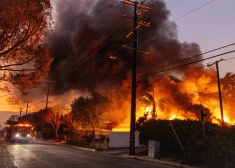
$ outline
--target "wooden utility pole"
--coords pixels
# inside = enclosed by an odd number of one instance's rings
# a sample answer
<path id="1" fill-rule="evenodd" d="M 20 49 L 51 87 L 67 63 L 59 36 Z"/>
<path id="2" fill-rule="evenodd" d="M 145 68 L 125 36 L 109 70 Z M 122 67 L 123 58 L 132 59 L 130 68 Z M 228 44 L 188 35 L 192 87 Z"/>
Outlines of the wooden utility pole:
<path id="1" fill-rule="evenodd" d="M 154 119 L 155 121 L 156 115 L 156 104 L 154 96 L 154 88 L 152 88 L 153 104 L 153 108 L 152 119 Z"/>
<path id="2" fill-rule="evenodd" d="M 20 116 L 21 118 L 22 110 L 23 108 L 20 108 Z"/>
<path id="3" fill-rule="evenodd" d="M 224 118 L 223 111 L 222 96 L 220 84 L 219 68 L 218 63 L 221 61 L 223 61 L 223 59 L 220 60 L 215 62 L 211 64 L 206 65 L 209 67 L 215 64 L 216 64 L 217 78 L 218 87 L 219 99 L 220 105 L 221 119 L 221 124 L 224 125 Z"/>
<path id="4" fill-rule="evenodd" d="M 46 113 L 48 109 L 48 103 L 52 103 L 53 102 L 49 102 L 50 86 L 51 87 L 52 85 L 53 87 L 56 82 L 54 81 L 48 81 L 47 84 L 47 94 L 46 101 L 40 101 L 42 102 L 46 102 L 45 111 Z"/>
<path id="5" fill-rule="evenodd" d="M 130 135 L 129 154 L 131 155 L 135 155 L 135 132 L 136 112 L 136 59 L 137 51 L 139 51 L 143 52 L 142 50 L 138 50 L 138 28 L 141 26 L 145 26 L 150 27 L 150 23 L 144 22 L 141 20 L 142 21 L 138 21 L 138 16 L 142 14 L 140 13 L 143 11 L 147 11 L 152 8 L 149 6 L 144 5 L 144 2 L 146 1 L 141 1 L 141 3 L 139 3 L 135 1 L 128 0 L 124 0 L 120 2 L 125 6 L 125 5 L 129 6 L 134 7 L 134 17 L 133 19 L 128 17 L 125 15 L 123 15 L 124 18 L 133 22 L 134 24 L 133 32 L 132 30 L 126 37 L 128 37 L 133 34 L 134 34 L 133 45 L 133 47 L 130 47 L 123 45 L 123 47 L 130 48 L 133 50 L 133 54 L 132 71 L 132 91 L 131 102 L 130 129 Z"/>
<path id="6" fill-rule="evenodd" d="M 30 108 L 29 103 L 31 103 L 31 101 L 23 101 L 27 103 L 26 108 L 26 116 L 28 112 L 28 108 Z"/>

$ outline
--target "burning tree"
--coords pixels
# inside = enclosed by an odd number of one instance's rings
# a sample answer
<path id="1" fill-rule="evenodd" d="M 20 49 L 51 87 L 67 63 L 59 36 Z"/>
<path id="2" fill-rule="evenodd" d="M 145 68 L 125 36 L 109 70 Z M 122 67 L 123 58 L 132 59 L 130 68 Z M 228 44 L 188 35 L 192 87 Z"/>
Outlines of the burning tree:
<path id="1" fill-rule="evenodd" d="M 108 97 L 95 92 L 95 93 L 92 94 L 91 97 L 83 97 L 83 96 L 76 98 L 75 99 L 71 105 L 72 109 L 72 113 L 75 119 L 76 120 L 82 123 L 82 126 L 85 128 L 92 128 L 93 134 L 94 137 L 95 129 L 98 128 L 102 128 L 107 120 L 108 120 L 110 110 L 112 103 L 110 99 Z"/>
<path id="2" fill-rule="evenodd" d="M 149 116 L 147 117 L 155 119 L 157 115 L 156 114 L 156 102 L 154 98 L 154 90 L 152 87 L 152 94 L 148 92 L 144 93 L 143 95 L 139 100 L 146 105 L 146 107 L 150 105 L 152 106 L 151 116 Z"/>
<path id="3" fill-rule="evenodd" d="M 47 46 L 41 43 L 43 38 L 49 34 L 52 25 L 51 8 L 50 0 L 1 0 L 0 7 L 0 73 L 1 71 L 0 81 L 4 81 L 12 83 L 14 85 L 24 93 L 26 93 L 26 90 L 33 87 L 41 81 L 47 74 L 49 70 L 51 63 L 53 59 L 50 57 L 50 53 Z"/>
<path id="4" fill-rule="evenodd" d="M 58 131 L 61 124 L 65 122 L 64 121 L 63 115 L 66 111 L 66 109 L 62 106 L 54 106 L 53 108 L 47 109 L 49 110 L 45 113 L 44 118 L 45 122 L 50 124 L 52 127 L 55 133 L 55 138 L 58 139 Z"/>

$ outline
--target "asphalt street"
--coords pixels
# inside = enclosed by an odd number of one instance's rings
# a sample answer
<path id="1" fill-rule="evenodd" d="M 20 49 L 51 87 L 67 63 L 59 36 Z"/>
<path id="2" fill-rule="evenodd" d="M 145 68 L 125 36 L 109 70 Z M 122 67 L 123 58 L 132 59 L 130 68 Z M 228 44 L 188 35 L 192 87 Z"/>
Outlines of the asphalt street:
<path id="1" fill-rule="evenodd" d="M 132 159 L 124 158 L 118 155 L 114 156 L 114 155 L 107 152 L 101 152 L 87 151 L 71 147 L 72 146 L 49 144 L 33 144 L 17 143 L 13 144 L 0 140 L 0 168 L 173 168 L 170 166 L 162 165 L 154 163 Z"/>

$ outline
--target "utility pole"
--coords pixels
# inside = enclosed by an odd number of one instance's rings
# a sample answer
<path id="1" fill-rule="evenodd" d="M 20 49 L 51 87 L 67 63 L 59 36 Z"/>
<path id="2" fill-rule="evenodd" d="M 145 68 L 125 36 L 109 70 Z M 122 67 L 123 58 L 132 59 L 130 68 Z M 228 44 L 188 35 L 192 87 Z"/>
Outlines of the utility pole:
<path id="1" fill-rule="evenodd" d="M 218 85 L 219 100 L 220 104 L 221 119 L 221 121 L 222 127 L 224 125 L 224 121 L 223 110 L 222 97 L 220 83 L 219 68 L 218 63 L 221 61 L 223 61 L 223 59 L 220 60 L 215 62 L 211 64 L 206 65 L 209 67 L 215 64 L 216 64 L 217 77 Z"/>
<path id="2" fill-rule="evenodd" d="M 28 108 L 30 108 L 29 103 L 31 103 L 31 101 L 23 101 L 27 103 L 26 110 L 26 116 L 28 112 Z"/>
<path id="3" fill-rule="evenodd" d="M 153 104 L 153 112 L 152 117 L 155 121 L 156 115 L 156 104 L 154 96 L 154 88 L 152 88 Z"/>
<path id="4" fill-rule="evenodd" d="M 48 109 L 48 103 L 52 103 L 53 102 L 49 102 L 50 86 L 51 87 L 52 85 L 53 87 L 56 82 L 54 81 L 48 81 L 47 84 L 47 94 L 46 101 L 40 101 L 42 102 L 46 102 L 45 111 L 46 113 Z"/>
<path id="5" fill-rule="evenodd" d="M 147 11 L 152 8 L 149 6 L 144 5 L 144 2 L 146 1 L 141 1 L 141 3 L 139 3 L 135 1 L 128 0 L 124 0 L 120 2 L 123 4 L 128 6 L 134 7 L 134 17 L 133 19 L 128 17 L 125 15 L 123 15 L 124 18 L 134 23 L 134 26 L 133 31 L 132 31 L 125 37 L 128 37 L 133 34 L 134 34 L 133 45 L 133 47 L 129 47 L 125 45 L 122 46 L 133 50 L 132 72 L 132 87 L 131 106 L 130 125 L 130 135 L 129 154 L 131 155 L 135 155 L 135 132 L 136 112 L 136 61 L 137 51 L 145 52 L 141 50 L 138 50 L 138 29 L 141 25 L 144 26 L 150 27 L 150 23 L 144 22 L 141 20 L 142 21 L 138 21 L 138 17 L 141 13 L 143 11 Z"/>
<path id="6" fill-rule="evenodd" d="M 45 114 L 46 114 L 48 110 L 48 103 L 52 103 L 53 102 L 49 102 L 50 87 L 53 86 L 55 86 L 53 85 L 57 82 L 53 81 L 48 81 L 46 82 L 47 86 L 47 92 L 46 101 L 40 101 L 42 102 L 46 102 L 45 111 L 44 115 Z M 42 132 L 42 136 L 44 137 L 46 128 L 46 123 L 43 122 Z"/>
<path id="7" fill-rule="evenodd" d="M 21 118 L 22 110 L 23 108 L 20 108 L 20 116 Z"/>

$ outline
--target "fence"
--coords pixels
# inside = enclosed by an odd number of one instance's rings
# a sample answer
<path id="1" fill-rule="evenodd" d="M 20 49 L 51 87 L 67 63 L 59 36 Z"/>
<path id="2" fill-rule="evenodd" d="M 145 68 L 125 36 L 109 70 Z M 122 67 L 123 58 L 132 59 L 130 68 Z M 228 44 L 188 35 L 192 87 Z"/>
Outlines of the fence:
<path id="1" fill-rule="evenodd" d="M 74 142 L 83 142 L 87 143 L 96 142 L 100 141 L 98 142 L 102 143 L 109 143 L 110 135 L 110 131 L 108 130 L 101 129 L 103 130 L 98 129 L 100 130 L 95 130 L 94 134 L 93 136 L 93 131 L 91 130 L 78 130 L 73 132 L 71 139 Z"/>

